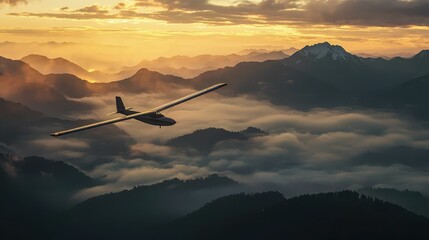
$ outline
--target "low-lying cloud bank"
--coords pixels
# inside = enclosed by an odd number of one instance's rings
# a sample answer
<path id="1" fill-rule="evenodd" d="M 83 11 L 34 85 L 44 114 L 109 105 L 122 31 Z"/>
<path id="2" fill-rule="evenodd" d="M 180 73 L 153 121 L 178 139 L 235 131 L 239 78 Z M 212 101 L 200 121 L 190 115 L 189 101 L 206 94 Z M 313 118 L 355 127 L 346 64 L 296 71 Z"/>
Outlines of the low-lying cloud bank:
<path id="1" fill-rule="evenodd" d="M 228 98 L 213 93 L 200 99 L 189 102 L 167 111 L 164 114 L 177 120 L 177 124 L 172 127 L 159 128 L 134 121 L 123 122 L 116 125 L 136 140 L 136 144 L 130 145 L 130 155 L 115 156 L 109 163 L 101 163 L 87 173 L 105 184 L 81 193 L 85 197 L 142 184 L 148 184 L 175 177 L 186 178 L 205 176 L 215 172 L 230 176 L 259 190 L 275 189 L 283 191 L 287 194 L 294 194 L 370 186 L 393 187 L 403 189 L 407 188 L 428 193 L 426 187 L 429 182 L 427 171 L 429 163 L 419 158 L 419 162 L 386 158 L 357 161 L 357 157 L 369 152 L 383 152 L 401 146 L 407 146 L 411 149 L 429 149 L 429 132 L 423 123 L 392 113 L 342 108 L 334 109 L 315 109 L 305 112 L 272 105 L 268 102 L 258 101 L 245 96 Z M 224 128 L 231 131 L 240 131 L 248 126 L 254 126 L 269 132 L 269 135 L 256 137 L 244 141 L 232 140 L 217 143 L 209 154 L 191 154 L 167 145 L 169 139 L 201 129 L 212 127 Z M 182 90 L 167 99 L 160 95 L 140 94 L 123 97 L 126 105 L 138 110 L 142 110 L 159 105 L 192 90 Z M 83 98 L 83 101 L 98 105 L 98 111 L 94 113 L 99 119 L 105 119 L 105 113 L 110 112 L 114 106 L 112 96 Z M 85 149 L 92 147 L 84 143 L 77 143 L 69 139 L 67 147 L 77 149 Z M 58 143 L 50 143 L 43 146 L 59 147 Z M 57 151 L 56 159 L 61 159 L 62 151 Z M 35 146 L 46 142 L 34 142 Z M 54 141 L 64 141 L 62 138 Z"/>

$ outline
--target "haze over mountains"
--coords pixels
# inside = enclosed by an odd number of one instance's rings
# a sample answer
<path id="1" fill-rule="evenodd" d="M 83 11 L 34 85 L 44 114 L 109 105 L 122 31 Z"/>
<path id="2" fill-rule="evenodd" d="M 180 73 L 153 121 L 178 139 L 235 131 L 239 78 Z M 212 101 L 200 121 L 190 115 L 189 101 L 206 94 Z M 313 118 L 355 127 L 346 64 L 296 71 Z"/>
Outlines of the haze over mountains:
<path id="1" fill-rule="evenodd" d="M 45 56 L 32 54 L 19 59 L 28 64 L 43 74 L 62 73 L 68 73 L 90 81 L 107 82 L 128 77 L 134 73 L 121 72 L 114 74 L 105 73 L 100 71 L 89 71 L 74 63 L 66 59 L 62 58 L 57 58 L 51 59 Z"/>
<path id="2" fill-rule="evenodd" d="M 242 55 L 241 54 L 219 55 L 201 55 L 192 57 L 184 56 L 176 56 L 167 58 L 162 57 L 152 60 L 143 60 L 135 66 L 123 67 L 116 73 L 107 73 L 99 71 L 89 71 L 66 59 L 62 58 L 57 58 L 51 59 L 45 56 L 32 54 L 19 59 L 29 65 L 43 74 L 60 73 L 67 73 L 72 74 L 80 78 L 95 82 L 108 82 L 126 78 L 132 76 L 141 69 L 144 68 L 159 72 L 168 75 L 173 75 L 185 78 L 191 78 L 209 70 L 214 70 L 228 66 L 233 66 L 241 62 L 247 62 L 251 61 L 260 62 L 271 60 L 283 59 L 289 56 L 281 51 L 274 51 L 270 52 L 261 50 L 251 50 Z M 290 52 L 295 49 L 289 49 Z"/>
<path id="3" fill-rule="evenodd" d="M 136 73 L 130 77 L 123 80 L 100 84 L 88 82 L 67 74 L 48 74 L 45 81 L 49 86 L 50 95 L 56 95 L 50 88 L 66 96 L 77 98 L 109 92 L 138 93 L 156 91 L 166 91 L 173 88 L 182 87 L 201 88 L 222 81 L 231 84 L 228 88 L 220 93 L 230 96 L 241 94 L 246 94 L 280 105 L 284 105 L 300 109 L 319 107 L 352 106 L 403 108 L 418 116 L 425 117 L 424 110 L 425 104 L 423 92 L 415 91 L 409 96 L 407 88 L 425 89 L 419 86 L 425 83 L 424 79 L 429 75 L 429 70 L 425 67 L 429 61 L 428 51 L 423 51 L 411 58 L 406 59 L 398 57 L 388 60 L 380 58 L 362 58 L 349 53 L 339 46 L 333 46 L 326 42 L 304 48 L 287 58 L 262 62 L 246 62 L 240 63 L 233 67 L 228 67 L 206 72 L 195 78 L 187 80 L 177 77 L 157 73 L 152 70 L 135 68 Z M 189 60 L 190 64 L 204 64 L 211 62 L 200 59 L 208 56 L 197 56 Z M 175 58 L 165 59 L 160 58 L 159 61 L 176 66 Z M 29 71 L 23 78 L 44 78 L 40 74 L 36 77 L 28 77 L 39 74 Z M 14 100 L 20 101 L 19 94 L 14 94 Z M 24 72 L 16 72 L 17 77 Z M 250 52 L 246 57 L 253 56 Z M 52 96 L 51 98 L 62 98 Z"/>
<path id="4" fill-rule="evenodd" d="M 192 57 L 182 56 L 177 56 L 169 58 L 163 58 L 163 57 L 150 61 L 142 61 L 138 64 L 136 66 L 124 68 L 124 71 L 135 71 L 142 68 L 146 68 L 166 74 L 176 75 L 185 78 L 193 78 L 204 72 L 230 66 L 233 66 L 241 62 L 262 62 L 268 60 L 276 60 L 285 58 L 289 56 L 281 51 L 266 52 L 264 51 L 253 51 L 242 55 L 234 54 L 222 56 L 220 55 L 201 55 Z"/>

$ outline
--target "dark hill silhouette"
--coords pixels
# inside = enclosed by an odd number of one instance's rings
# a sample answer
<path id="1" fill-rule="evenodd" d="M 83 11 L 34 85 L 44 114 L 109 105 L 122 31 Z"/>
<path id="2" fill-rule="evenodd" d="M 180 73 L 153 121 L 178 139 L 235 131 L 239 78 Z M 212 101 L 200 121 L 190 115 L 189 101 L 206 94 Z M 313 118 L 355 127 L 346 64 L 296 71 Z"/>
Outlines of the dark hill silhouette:
<path id="1" fill-rule="evenodd" d="M 278 195 L 271 193 L 248 195 L 236 195 L 216 200 L 195 212 L 161 229 L 157 235 L 157 239 L 167 239 L 171 238 L 178 239 L 409 239 L 427 239 L 429 235 L 429 219 L 414 214 L 396 205 L 367 197 L 351 191 L 342 191 L 342 192 L 305 195 L 286 200 L 281 200 Z"/>
<path id="2" fill-rule="evenodd" d="M 308 46 L 298 51 L 288 58 L 281 60 L 268 61 L 260 63 L 241 63 L 234 66 L 204 73 L 192 80 L 196 86 L 200 87 L 208 83 L 212 84 L 220 79 L 230 85 L 218 93 L 234 96 L 238 94 L 248 94 L 261 99 L 265 99 L 275 104 L 284 105 L 296 108 L 301 108 L 343 106 L 359 107 L 363 106 L 370 107 L 388 107 L 402 99 L 394 100 L 393 96 L 404 94 L 412 96 L 413 92 L 404 90 L 402 86 L 390 97 L 385 96 L 387 91 L 401 84 L 405 84 L 410 80 L 429 74 L 429 57 L 426 50 L 411 58 L 395 58 L 388 60 L 380 58 L 362 58 L 349 53 L 340 46 L 335 46 L 328 43 L 320 43 L 312 46 Z"/>
<path id="3" fill-rule="evenodd" d="M 219 142 L 229 140 L 246 140 L 252 137 L 268 134 L 259 129 L 252 127 L 250 127 L 242 131 L 236 132 L 228 131 L 224 129 L 220 128 L 210 128 L 199 130 L 197 130 L 190 134 L 188 134 L 171 139 L 168 143 L 168 145 L 180 148 L 185 150 L 190 148 L 197 150 L 202 153 L 209 153 L 215 145 Z"/>
<path id="4" fill-rule="evenodd" d="M 136 72 L 133 76 L 125 79 L 104 84 L 99 84 L 102 86 L 108 91 L 133 92 L 131 93 L 150 92 L 171 91 L 177 87 L 190 86 L 189 82 L 182 78 L 171 75 L 166 75 L 143 68 Z"/>
<path id="5" fill-rule="evenodd" d="M 139 232 L 154 226 L 180 217 L 202 206 L 207 202 L 229 193 L 234 190 L 237 186 L 236 182 L 228 178 L 216 175 L 212 175 L 205 178 L 186 180 L 173 179 L 164 181 L 154 185 L 134 187 L 133 189 L 120 192 L 107 194 L 89 199 L 77 205 L 64 215 L 63 225 L 66 229 L 61 230 L 59 234 L 64 234 L 70 238 L 74 238 L 83 235 L 97 238 L 104 237 L 113 238 L 121 236 L 133 236 L 134 233 Z"/>
<path id="6" fill-rule="evenodd" d="M 87 176 L 74 167 L 61 161 L 56 161 L 50 160 L 40 157 L 34 156 L 22 158 L 14 155 L 0 153 L 0 160 L 2 168 L 0 169 L 13 185 L 17 187 L 16 191 L 21 191 L 47 206 L 53 208 L 70 206 L 71 202 L 69 202 L 72 195 L 78 190 L 90 187 L 95 186 L 96 182 L 91 178 Z"/>
<path id="7" fill-rule="evenodd" d="M 36 238 L 44 236 L 44 223 L 46 223 L 52 215 L 52 210 L 39 200 L 34 198 L 24 189 L 20 189 L 18 184 L 13 179 L 10 174 L 13 174 L 13 163 L 11 167 L 8 162 L 12 156 L 0 154 L 0 206 L 1 210 L 0 225 L 0 239 L 25 239 Z"/>
<path id="8" fill-rule="evenodd" d="M 350 54 L 340 46 L 332 45 L 326 42 L 306 47 L 297 52 L 290 57 L 284 60 L 284 63 L 296 69 L 303 70 L 312 76 L 326 81 L 349 94 L 360 96 L 366 91 L 373 92 L 387 87 L 391 87 L 404 82 L 409 79 L 421 76 L 429 73 L 428 66 L 429 57 L 421 53 L 418 54 L 412 58 L 406 59 L 398 57 L 390 60 L 386 60 L 382 58 L 361 58 L 355 55 Z"/>
<path id="9" fill-rule="evenodd" d="M 80 98 L 90 96 L 96 93 L 100 93 L 102 92 L 101 88 L 100 90 L 96 87 L 97 85 L 81 79 L 71 74 L 48 74 L 45 78 L 45 82 L 50 86 L 65 96 L 75 98 Z"/>
<path id="10" fill-rule="evenodd" d="M 91 178 L 87 176 L 74 167 L 61 161 L 48 160 L 44 158 L 36 156 L 24 157 L 21 161 L 15 161 L 15 166 L 18 170 L 19 174 L 21 174 L 27 178 L 32 179 L 30 184 L 38 184 L 39 181 L 45 184 L 59 185 L 63 190 L 75 190 L 95 186 L 95 181 Z"/>
<path id="11" fill-rule="evenodd" d="M 252 137 L 268 135 L 268 133 L 258 128 L 254 127 L 249 127 L 239 132 L 241 133 L 241 134 L 248 138 Z"/>
<path id="12" fill-rule="evenodd" d="M 385 84 L 383 79 L 378 79 L 382 73 L 379 73 L 369 68 L 363 59 L 349 53 L 340 46 L 336 46 L 325 42 L 305 47 L 294 54 L 290 58 L 283 60 L 284 64 L 294 69 L 306 72 L 309 75 L 317 79 L 323 80 L 339 89 L 340 91 L 354 95 L 359 94 L 363 91 L 368 89 L 372 90 L 379 88 L 381 84 Z M 376 79 L 379 81 L 374 81 Z"/>
<path id="13" fill-rule="evenodd" d="M 0 206 L 1 210 L 0 227 L 0 239 L 40 239 L 45 238 L 50 226 L 52 218 L 59 212 L 75 204 L 75 200 L 72 200 L 72 196 L 78 191 L 95 185 L 95 181 L 72 166 L 60 161 L 55 161 L 49 160 L 39 157 L 30 157 L 24 158 L 14 155 L 0 153 Z"/>
<path id="14" fill-rule="evenodd" d="M 416 104 L 421 102 L 425 103 L 429 103 L 429 97 L 427 93 L 427 89 L 429 88 L 429 74 L 418 78 L 410 80 L 396 87 L 391 94 L 393 99 L 395 96 L 397 102 L 403 104 Z"/>
<path id="15" fill-rule="evenodd" d="M 219 78 L 224 82 L 230 84 L 218 93 L 230 96 L 235 96 L 238 94 L 246 94 L 251 95 L 257 98 L 267 100 L 275 104 L 291 106 L 292 107 L 305 109 L 317 106 L 324 107 L 334 106 L 344 102 L 341 92 L 332 85 L 323 80 L 312 77 L 306 72 L 289 67 L 284 64 L 281 59 L 277 61 L 268 61 L 260 63 L 256 62 L 250 62 L 240 63 L 235 66 L 207 72 L 200 75 L 192 80 L 198 88 L 219 82 Z"/>
<path id="16" fill-rule="evenodd" d="M 407 190 L 400 191 L 400 190 L 388 188 L 364 188 L 359 190 L 359 193 L 372 197 L 398 205 L 413 212 L 424 216 L 429 218 L 429 197 L 425 196 L 419 192 Z"/>
<path id="17" fill-rule="evenodd" d="M 66 96 L 77 98 L 87 97 L 96 94 L 116 93 L 117 92 L 128 93 L 157 92 L 161 92 L 165 93 L 173 91 L 179 87 L 191 87 L 189 81 L 172 75 L 164 75 L 160 73 L 151 71 L 147 69 L 141 69 L 130 77 L 122 80 L 105 83 L 92 83 L 70 74 L 50 74 L 46 76 L 46 82 L 57 91 Z"/>
<path id="18" fill-rule="evenodd" d="M 27 124 L 25 123 L 36 121 L 46 117 L 41 112 L 35 111 L 21 104 L 17 103 L 10 102 L 0 98 L 0 111 L 3 113 L 0 117 L 0 142 L 9 144 L 13 143 L 22 136 L 28 134 Z"/>
<path id="19" fill-rule="evenodd" d="M 429 235 L 429 219 L 415 214 L 404 209 L 399 206 L 350 191 L 304 195 L 287 199 L 277 192 L 246 194 L 242 193 L 221 197 L 238 184 L 232 180 L 215 174 L 205 178 L 193 179 L 184 181 L 177 179 L 167 180 L 154 185 L 142 186 L 116 193 L 107 194 L 89 199 L 63 213 L 53 212 L 42 203 L 32 199 L 24 192 L 14 191 L 6 195 L 0 195 L 1 207 L 12 206 L 19 208 L 8 213 L 9 218 L 1 218 L 0 235 L 9 239 L 10 237 L 40 239 L 74 239 L 81 237 L 99 239 L 198 239 L 363 239 L 427 239 Z M 42 177 L 53 177 L 41 174 L 40 169 L 51 172 L 51 168 L 62 169 L 56 173 L 65 171 L 81 180 L 82 174 L 73 175 L 70 166 L 56 165 L 51 161 L 30 158 L 26 161 L 37 161 L 30 165 L 29 177 L 36 177 L 36 184 Z M 10 177 L 11 171 L 2 164 L 0 170 L 0 185 L 2 192 L 17 189 Z M 67 178 L 65 182 L 82 182 L 73 178 Z M 23 159 L 9 159 L 2 162 L 15 162 Z M 5 200 L 5 196 L 14 198 L 14 202 Z M 415 193 L 405 195 L 416 197 Z M 82 186 L 88 183 L 85 179 Z"/>
<path id="20" fill-rule="evenodd" d="M 429 106 L 429 97 L 427 93 L 429 89 L 429 74 L 416 78 L 412 79 L 390 89 L 387 92 L 380 101 L 388 102 L 390 104 L 404 111 L 410 112 L 416 116 L 421 117 L 419 118 L 429 119 L 429 113 L 427 110 Z M 429 62 L 429 57 L 426 57 L 425 61 Z M 426 68 L 429 66 L 428 62 L 424 68 Z M 424 55 L 418 58 L 422 58 L 428 55 Z"/>

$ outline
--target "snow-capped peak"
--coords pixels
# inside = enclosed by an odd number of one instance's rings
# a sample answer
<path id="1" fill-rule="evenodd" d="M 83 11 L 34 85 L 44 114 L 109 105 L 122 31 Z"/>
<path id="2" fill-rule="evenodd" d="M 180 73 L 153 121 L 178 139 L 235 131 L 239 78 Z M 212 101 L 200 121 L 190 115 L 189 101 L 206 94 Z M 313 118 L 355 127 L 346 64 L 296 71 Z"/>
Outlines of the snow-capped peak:
<path id="1" fill-rule="evenodd" d="M 347 52 L 340 46 L 336 45 L 332 45 L 327 42 L 323 42 L 325 43 L 321 43 L 310 46 L 307 46 L 300 50 L 301 51 L 297 52 L 303 56 L 306 56 L 313 57 L 317 59 L 321 59 L 326 57 L 329 56 L 334 60 L 335 60 L 339 59 L 344 60 L 353 55 Z"/>

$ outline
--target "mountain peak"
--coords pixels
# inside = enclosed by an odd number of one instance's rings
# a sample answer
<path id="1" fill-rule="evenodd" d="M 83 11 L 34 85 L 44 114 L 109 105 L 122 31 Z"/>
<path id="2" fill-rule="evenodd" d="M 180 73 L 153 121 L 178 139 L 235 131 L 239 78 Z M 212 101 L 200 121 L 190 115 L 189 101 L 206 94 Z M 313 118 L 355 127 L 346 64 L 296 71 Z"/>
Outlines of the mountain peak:
<path id="1" fill-rule="evenodd" d="M 31 54 L 26 56 L 22 58 L 21 57 L 21 61 L 29 60 L 42 61 L 47 61 L 51 60 L 51 59 L 45 56 L 37 54 Z"/>
<path id="2" fill-rule="evenodd" d="M 322 42 L 324 43 L 319 43 L 314 45 L 308 46 L 308 45 L 299 51 L 298 50 L 297 54 L 308 57 L 312 57 L 316 59 L 321 59 L 325 58 L 329 56 L 330 57 L 334 60 L 344 60 L 348 58 L 353 55 L 349 53 L 342 47 L 338 45 L 332 45 L 328 42 Z"/>
<path id="3" fill-rule="evenodd" d="M 185 135 L 171 139 L 168 143 L 171 147 L 172 146 L 184 149 L 192 149 L 197 150 L 201 153 L 209 153 L 217 143 L 224 141 L 233 140 L 246 140 L 253 137 L 263 136 L 269 134 L 261 130 L 253 127 L 250 127 L 246 129 L 239 132 L 229 131 L 222 128 L 218 128 L 210 127 L 212 128 L 201 129 L 197 130 L 190 134 Z"/>
<path id="4" fill-rule="evenodd" d="M 429 50 L 423 50 L 421 51 L 417 54 L 413 57 L 415 58 L 429 58 Z"/>

